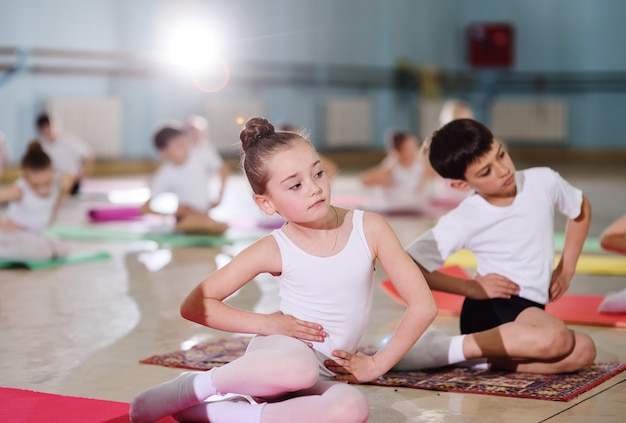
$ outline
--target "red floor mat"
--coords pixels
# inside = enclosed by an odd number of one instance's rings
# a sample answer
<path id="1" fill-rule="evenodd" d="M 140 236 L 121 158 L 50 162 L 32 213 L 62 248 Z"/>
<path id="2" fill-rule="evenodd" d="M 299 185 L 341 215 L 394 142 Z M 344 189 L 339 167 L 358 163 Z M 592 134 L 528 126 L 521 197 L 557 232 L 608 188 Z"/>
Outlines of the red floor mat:
<path id="1" fill-rule="evenodd" d="M 567 294 L 555 302 L 548 304 L 546 308 L 548 312 L 569 324 L 594 325 L 620 327 L 626 327 L 626 314 L 602 314 L 597 312 L 598 308 L 604 297 L 600 296 Z M 461 310 L 464 297 L 457 295 L 437 291 L 433 291 L 433 296 L 437 304 L 440 314 L 455 315 L 459 315 Z M 405 304 L 389 279 L 381 281 L 380 285 L 381 289 L 397 302 Z M 447 266 L 439 270 L 445 273 L 462 278 L 469 278 L 466 272 L 459 266 Z"/>
<path id="2" fill-rule="evenodd" d="M 119 402 L 57 395 L 27 390 L 8 388 L 0 388 L 0 422 L 31 423 L 37 422 L 54 423 L 130 423 L 128 413 L 130 404 Z M 168 417 L 161 420 L 157 423 L 175 423 L 174 419 Z"/>

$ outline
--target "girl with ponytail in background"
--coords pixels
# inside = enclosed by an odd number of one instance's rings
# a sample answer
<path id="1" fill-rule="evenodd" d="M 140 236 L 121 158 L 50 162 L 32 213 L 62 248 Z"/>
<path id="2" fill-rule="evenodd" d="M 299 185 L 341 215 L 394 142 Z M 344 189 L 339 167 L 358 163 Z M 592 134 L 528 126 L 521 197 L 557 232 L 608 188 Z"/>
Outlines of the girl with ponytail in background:
<path id="1" fill-rule="evenodd" d="M 27 150 L 22 159 L 21 164 L 22 175 L 11 186 L 0 189 L 0 203 L 8 203 L 5 215 L 0 218 L 0 259 L 33 260 L 41 261 L 65 256 L 68 252 L 67 246 L 58 241 L 45 235 L 44 230 L 54 221 L 57 211 L 72 185 L 73 179 L 70 174 L 55 175 L 50 158 L 44 151 L 39 142 L 34 141 L 30 143 Z"/>

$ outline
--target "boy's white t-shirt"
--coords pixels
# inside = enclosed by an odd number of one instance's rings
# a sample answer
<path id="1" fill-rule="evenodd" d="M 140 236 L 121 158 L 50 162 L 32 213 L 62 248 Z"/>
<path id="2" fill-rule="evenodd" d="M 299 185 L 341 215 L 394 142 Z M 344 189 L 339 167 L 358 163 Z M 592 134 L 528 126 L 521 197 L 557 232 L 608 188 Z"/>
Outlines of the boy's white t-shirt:
<path id="1" fill-rule="evenodd" d="M 470 250 L 477 259 L 477 272 L 481 275 L 493 273 L 503 275 L 520 286 L 520 297 L 542 304 L 549 302 L 549 287 L 554 266 L 554 211 L 558 210 L 569 219 L 575 219 L 580 215 L 583 197 L 582 191 L 572 186 L 552 169 L 541 167 L 516 172 L 517 194 L 512 205 L 503 207 L 494 206 L 477 194 L 470 195 L 456 208 L 440 218 L 436 225 L 421 236 L 405 250 L 430 273 L 441 267 L 449 256 L 462 249 Z"/>
<path id="2" fill-rule="evenodd" d="M 208 170 L 212 172 L 217 172 L 222 166 L 224 162 L 218 150 L 214 144 L 205 139 L 203 139 L 191 148 L 192 154 L 198 154 L 203 155 L 203 159 Z"/>
<path id="3" fill-rule="evenodd" d="M 91 149 L 83 142 L 78 138 L 67 134 L 63 134 L 53 141 L 40 137 L 40 142 L 43 149 L 49 156 L 52 162 L 53 168 L 59 173 L 64 173 L 68 172 L 73 175 L 77 175 L 81 172 L 83 164 L 83 159 L 91 154 Z"/>
<path id="4" fill-rule="evenodd" d="M 178 198 L 179 204 L 188 206 L 195 211 L 200 212 L 207 212 L 210 205 L 209 185 L 211 166 L 208 162 L 206 154 L 194 154 L 193 149 L 187 160 L 182 165 L 176 165 L 166 161 L 155 173 L 151 183 L 151 198 L 155 198 L 158 195 L 166 192 L 175 194 Z"/>

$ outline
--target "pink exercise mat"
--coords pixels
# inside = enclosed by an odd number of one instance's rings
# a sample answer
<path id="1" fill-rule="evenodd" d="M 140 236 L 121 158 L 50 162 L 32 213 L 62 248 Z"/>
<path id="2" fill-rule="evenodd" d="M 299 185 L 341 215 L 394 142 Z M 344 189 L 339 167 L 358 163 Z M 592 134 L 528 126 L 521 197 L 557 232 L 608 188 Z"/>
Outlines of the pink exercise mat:
<path id="1" fill-rule="evenodd" d="M 95 222 L 120 221 L 139 219 L 142 215 L 139 207 L 120 207 L 116 208 L 96 208 L 88 210 L 88 214 L 90 221 Z"/>

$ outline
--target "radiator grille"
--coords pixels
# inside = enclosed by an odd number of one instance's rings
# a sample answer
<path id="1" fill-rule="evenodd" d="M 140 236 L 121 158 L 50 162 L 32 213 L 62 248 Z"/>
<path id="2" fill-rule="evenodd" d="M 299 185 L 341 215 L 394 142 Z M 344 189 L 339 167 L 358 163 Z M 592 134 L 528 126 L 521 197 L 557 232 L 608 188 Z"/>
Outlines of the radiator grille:
<path id="1" fill-rule="evenodd" d="M 567 106 L 565 102 L 544 100 L 538 101 L 509 101 L 499 100 L 492 103 L 491 108 L 491 128 L 495 136 L 506 141 L 519 142 L 541 142 L 560 143 L 565 141 L 567 137 Z"/>
<path id="2" fill-rule="evenodd" d="M 67 97 L 59 97 L 46 100 L 46 111 L 61 125 L 62 131 L 76 136 L 83 140 L 93 151 L 97 158 L 119 158 L 123 155 L 121 138 L 122 122 L 122 107 L 121 102 L 118 98 L 112 97 L 87 98 L 79 97 L 73 98 Z"/>
<path id="3" fill-rule="evenodd" d="M 371 147 L 373 138 L 372 133 L 373 106 L 370 100 L 366 98 L 339 98 L 330 100 L 326 104 L 325 124 L 326 130 L 326 146 L 332 148 L 338 148 Z"/>

